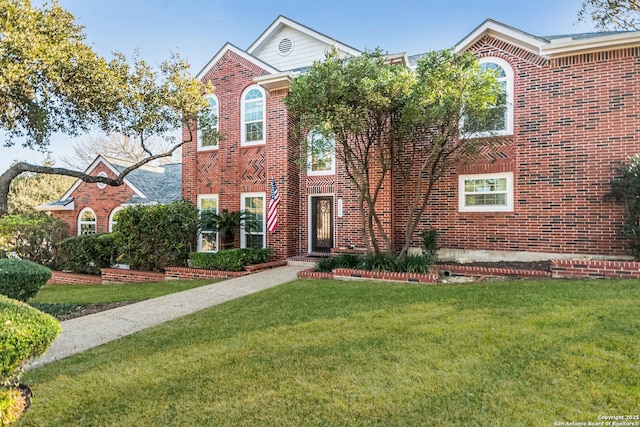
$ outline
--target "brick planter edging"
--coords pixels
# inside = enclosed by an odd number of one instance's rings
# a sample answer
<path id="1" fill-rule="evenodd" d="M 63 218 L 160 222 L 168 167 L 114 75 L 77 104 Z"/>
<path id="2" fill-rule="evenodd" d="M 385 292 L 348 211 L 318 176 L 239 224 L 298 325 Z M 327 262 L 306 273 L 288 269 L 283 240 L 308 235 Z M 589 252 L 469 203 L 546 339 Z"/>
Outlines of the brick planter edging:
<path id="1" fill-rule="evenodd" d="M 538 270 L 529 270 L 489 267 L 467 266 L 455 264 L 439 264 L 435 266 L 440 271 L 449 271 L 455 274 L 478 276 L 507 276 L 519 278 L 540 278 L 551 277 L 551 273 L 546 271 Z"/>
<path id="2" fill-rule="evenodd" d="M 142 283 L 164 281 L 165 279 L 165 273 L 154 272 L 111 268 L 103 268 L 101 271 L 102 281 L 108 283 L 112 282 L 119 283 Z"/>
<path id="3" fill-rule="evenodd" d="M 356 278 L 376 280 L 381 280 L 402 282 L 425 283 L 437 283 L 439 275 L 435 274 L 400 273 L 394 272 L 375 272 L 363 270 L 349 269 L 341 268 L 335 269 L 330 273 L 316 271 L 312 268 L 297 273 L 297 277 L 301 278 L 318 279 L 352 279 Z"/>
<path id="4" fill-rule="evenodd" d="M 640 262 L 626 261 L 581 260 L 551 260 L 552 278 L 559 278 L 640 278 Z"/>
<path id="5" fill-rule="evenodd" d="M 211 279 L 234 278 L 243 276 L 249 274 L 248 272 L 244 271 L 235 272 L 229 271 L 213 270 L 185 267 L 168 267 L 165 271 L 165 278 L 173 280 L 178 279 L 186 280 L 191 279 Z"/>
<path id="6" fill-rule="evenodd" d="M 102 277 L 98 275 L 81 274 L 64 272 L 60 271 L 52 271 L 52 275 L 46 284 L 93 284 L 98 285 L 102 284 Z"/>

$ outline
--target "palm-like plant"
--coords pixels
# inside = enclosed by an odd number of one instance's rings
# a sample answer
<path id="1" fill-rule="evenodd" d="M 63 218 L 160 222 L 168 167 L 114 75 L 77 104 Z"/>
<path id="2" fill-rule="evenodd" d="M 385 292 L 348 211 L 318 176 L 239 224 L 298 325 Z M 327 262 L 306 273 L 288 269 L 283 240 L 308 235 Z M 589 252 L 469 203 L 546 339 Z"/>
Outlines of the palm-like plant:
<path id="1" fill-rule="evenodd" d="M 216 231 L 220 237 L 221 245 L 221 249 L 229 249 L 233 248 L 235 240 L 239 233 L 240 229 L 244 229 L 248 233 L 259 228 L 259 225 L 254 214 L 248 210 L 244 210 L 229 212 L 225 208 L 219 213 L 208 211 L 203 211 L 200 215 L 200 230 L 205 231 Z"/>

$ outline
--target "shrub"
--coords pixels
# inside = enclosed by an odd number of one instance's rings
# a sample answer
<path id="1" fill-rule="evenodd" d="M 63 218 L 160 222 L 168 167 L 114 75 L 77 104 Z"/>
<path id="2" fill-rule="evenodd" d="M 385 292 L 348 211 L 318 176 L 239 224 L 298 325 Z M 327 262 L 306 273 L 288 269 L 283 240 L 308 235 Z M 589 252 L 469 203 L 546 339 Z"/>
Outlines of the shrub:
<path id="1" fill-rule="evenodd" d="M 192 267 L 216 270 L 229 271 L 242 271 L 248 265 L 264 263 L 269 261 L 271 254 L 271 249 L 267 248 L 263 249 L 245 248 L 240 249 L 233 249 L 225 250 L 213 253 L 209 252 L 195 252 L 190 254 L 191 264 Z"/>
<path id="2" fill-rule="evenodd" d="M 22 301 L 27 301 L 37 294 L 38 290 L 51 278 L 51 270 L 41 265 L 28 261 L 16 259 L 0 259 L 0 294 L 15 299 Z"/>
<path id="3" fill-rule="evenodd" d="M 402 262 L 398 263 L 398 270 L 402 272 L 411 273 L 428 273 L 433 265 L 433 262 L 431 258 L 423 253 L 424 254 L 408 254 L 406 258 Z"/>
<path id="4" fill-rule="evenodd" d="M 53 317 L 38 310 L 24 303 L 0 295 L 0 384 L 5 385 L 16 383 L 19 375 L 19 368 L 29 359 L 42 355 L 61 331 L 60 323 Z"/>
<path id="5" fill-rule="evenodd" d="M 16 215 L 7 215 L 0 218 L 0 239 L 3 251 L 15 253 L 19 258 L 32 261 L 54 269 L 58 267 L 58 250 L 61 243 L 68 235 L 68 225 L 59 219 L 53 218 L 49 215 L 42 214 L 31 217 L 27 217 Z"/>
<path id="6" fill-rule="evenodd" d="M 423 231 L 422 234 L 423 245 L 422 252 L 423 257 L 431 264 L 437 263 L 438 253 L 438 241 L 437 243 L 438 235 L 438 231 L 432 228 L 431 229 Z"/>
<path id="7" fill-rule="evenodd" d="M 316 270 L 322 272 L 330 272 L 334 269 L 339 268 L 346 268 L 353 269 L 362 268 L 363 264 L 363 258 L 357 254 L 349 253 L 344 253 L 336 256 L 323 258 L 316 263 Z"/>
<path id="8" fill-rule="evenodd" d="M 7 425 L 17 420 L 28 407 L 29 402 L 17 386 L 25 363 L 30 359 L 42 355 L 61 332 L 60 323 L 54 318 L 24 303 L 0 295 L 0 424 Z"/>
<path id="9" fill-rule="evenodd" d="M 619 228 L 618 232 L 629 239 L 629 251 L 638 261 L 640 257 L 640 154 L 637 154 L 629 159 L 629 162 L 616 169 L 618 176 L 610 181 L 611 190 L 606 194 L 605 199 L 612 199 L 616 201 L 625 203 L 625 224 Z"/>
<path id="10" fill-rule="evenodd" d="M 89 234 L 65 239 L 60 246 L 60 267 L 65 270 L 69 270 L 75 273 L 84 274 L 100 274 L 101 269 L 109 267 L 115 264 L 118 254 L 118 250 L 113 233 L 106 233 L 102 234 Z"/>
<path id="11" fill-rule="evenodd" d="M 121 261 L 128 264 L 134 269 L 153 271 L 162 271 L 169 266 L 186 266 L 191 251 L 195 248 L 198 225 L 198 211 L 196 206 L 189 202 L 181 201 L 163 205 L 138 205 L 127 207 L 118 213 L 118 222 L 114 226 L 114 233 L 121 257 Z"/>

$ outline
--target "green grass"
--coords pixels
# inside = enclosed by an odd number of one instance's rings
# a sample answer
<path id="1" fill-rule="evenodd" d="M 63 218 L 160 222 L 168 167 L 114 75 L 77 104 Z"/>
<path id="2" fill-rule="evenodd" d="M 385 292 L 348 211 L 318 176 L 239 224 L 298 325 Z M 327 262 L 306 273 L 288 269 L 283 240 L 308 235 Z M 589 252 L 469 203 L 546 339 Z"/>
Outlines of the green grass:
<path id="1" fill-rule="evenodd" d="M 157 297 L 213 283 L 217 281 L 210 279 L 200 280 L 175 280 L 137 284 L 76 285 L 46 285 L 41 288 L 36 296 L 29 301 L 30 305 L 55 316 L 72 312 L 84 305 L 126 301 L 139 301 Z"/>
<path id="2" fill-rule="evenodd" d="M 431 286 L 363 282 L 297 281 L 197 313 L 26 373 L 22 380 L 34 389 L 35 400 L 19 426 L 209 426 L 462 426 L 551 426 L 560 421 L 595 422 L 599 415 L 638 414 L 640 402 L 640 281 L 550 281 L 499 282 L 473 285 Z"/>

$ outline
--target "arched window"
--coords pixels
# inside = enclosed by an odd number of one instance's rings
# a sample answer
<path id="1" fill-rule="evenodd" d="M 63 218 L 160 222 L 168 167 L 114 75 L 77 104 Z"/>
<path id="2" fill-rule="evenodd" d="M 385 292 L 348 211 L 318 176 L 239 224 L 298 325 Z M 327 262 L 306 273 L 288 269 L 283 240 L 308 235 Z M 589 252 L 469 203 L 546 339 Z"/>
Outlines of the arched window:
<path id="1" fill-rule="evenodd" d="M 313 130 L 309 132 L 307 139 L 308 150 L 307 173 L 309 175 L 329 175 L 335 173 L 335 141 L 331 138 L 326 137 L 316 130 Z"/>
<path id="2" fill-rule="evenodd" d="M 214 121 L 214 125 L 210 128 L 214 132 L 208 132 L 199 128 L 197 136 L 198 140 L 198 150 L 209 150 L 218 148 L 218 140 L 215 134 L 218 130 L 219 103 L 216 96 L 212 94 L 209 94 L 205 96 L 209 104 L 209 107 L 205 113 L 206 115 L 204 118 L 208 121 Z"/>
<path id="3" fill-rule="evenodd" d="M 98 182 L 97 185 L 98 188 L 102 189 L 106 188 L 107 184 L 106 183 Z M 105 173 L 107 172 L 100 172 L 97 176 L 103 177 L 107 177 L 108 175 Z"/>
<path id="4" fill-rule="evenodd" d="M 506 97 L 506 105 L 502 114 L 503 120 L 499 120 L 493 129 L 487 129 L 487 132 L 498 134 L 508 135 L 513 134 L 513 128 L 514 116 L 513 112 L 514 92 L 514 77 L 513 70 L 507 61 L 500 58 L 492 57 L 479 58 L 479 63 L 482 71 L 490 69 L 495 71 L 498 81 L 505 91 Z"/>
<path id="5" fill-rule="evenodd" d="M 120 211 L 124 209 L 122 206 L 121 206 L 114 208 L 111 212 L 109 218 L 109 232 L 113 232 L 113 227 L 117 222 L 117 215 Z"/>
<path id="6" fill-rule="evenodd" d="M 78 235 L 96 234 L 97 230 L 97 225 L 96 216 L 93 210 L 89 208 L 84 208 L 80 213 L 78 217 Z"/>
<path id="7" fill-rule="evenodd" d="M 241 121 L 242 125 L 241 132 L 241 145 L 250 145 L 265 144 L 265 138 L 264 134 L 265 126 L 265 92 L 258 86 L 251 86 L 242 94 L 241 111 Z"/>

